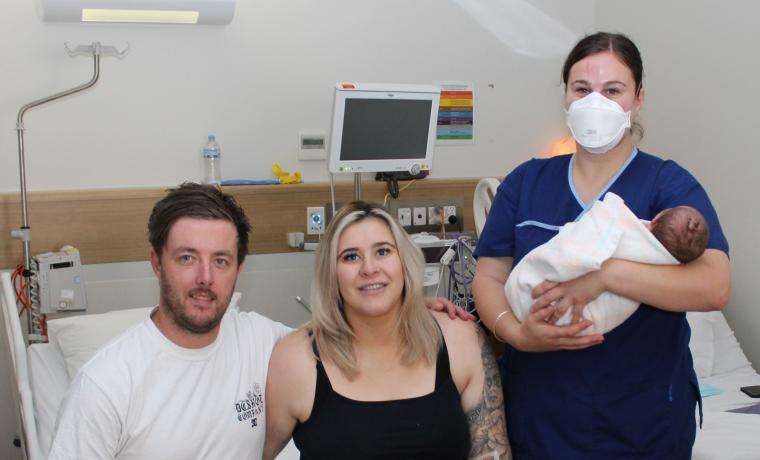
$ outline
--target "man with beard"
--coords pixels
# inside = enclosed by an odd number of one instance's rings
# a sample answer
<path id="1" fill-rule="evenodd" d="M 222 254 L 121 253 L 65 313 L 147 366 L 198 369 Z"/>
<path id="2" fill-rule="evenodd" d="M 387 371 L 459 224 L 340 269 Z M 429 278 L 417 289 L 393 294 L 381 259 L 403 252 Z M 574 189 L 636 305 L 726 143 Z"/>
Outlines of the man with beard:
<path id="1" fill-rule="evenodd" d="M 226 311 L 247 251 L 250 226 L 245 214 L 232 197 L 213 187 L 187 183 L 173 190 L 155 205 L 148 223 L 152 267 L 160 283 L 160 300 L 150 317 L 113 340 L 84 365 L 74 379 L 61 409 L 50 455 L 54 459 L 115 458 L 175 459 L 206 458 L 260 458 L 264 442 L 263 395 L 269 358 L 275 342 L 290 329 L 253 312 Z"/>

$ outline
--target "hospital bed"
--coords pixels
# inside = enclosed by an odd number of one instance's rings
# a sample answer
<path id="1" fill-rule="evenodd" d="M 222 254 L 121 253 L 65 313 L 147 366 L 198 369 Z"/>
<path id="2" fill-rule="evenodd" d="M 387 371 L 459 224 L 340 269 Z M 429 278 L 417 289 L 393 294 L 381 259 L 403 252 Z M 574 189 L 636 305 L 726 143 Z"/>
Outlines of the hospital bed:
<path id="1" fill-rule="evenodd" d="M 88 359 L 98 347 L 147 316 L 151 308 L 141 308 L 114 311 L 109 313 L 65 318 L 48 322 L 50 342 L 33 344 L 27 348 L 18 315 L 9 273 L 1 271 L 0 278 L 2 287 L 0 301 L 9 350 L 9 361 L 12 372 L 14 408 L 22 430 L 22 446 L 24 457 L 29 460 L 41 460 L 47 457 L 54 432 L 57 415 L 72 376 L 76 373 L 76 369 Z M 299 459 L 299 454 L 292 441 L 279 456 L 278 460 Z M 230 304 L 234 309 L 241 294 L 235 293 Z"/>
<path id="2" fill-rule="evenodd" d="M 753 399 L 741 392 L 739 388 L 743 386 L 760 385 L 760 375 L 753 369 L 721 312 L 688 313 L 687 318 L 692 330 L 690 346 L 703 396 L 704 419 L 701 430 L 698 430 L 692 458 L 696 460 L 720 459 L 733 460 L 760 460 L 760 399 Z"/>

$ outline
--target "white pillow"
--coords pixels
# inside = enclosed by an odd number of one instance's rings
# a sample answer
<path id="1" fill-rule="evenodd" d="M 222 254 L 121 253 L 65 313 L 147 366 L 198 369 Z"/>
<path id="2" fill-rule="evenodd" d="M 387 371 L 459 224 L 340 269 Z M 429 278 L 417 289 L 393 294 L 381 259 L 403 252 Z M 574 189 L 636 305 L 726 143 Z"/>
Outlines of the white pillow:
<path id="1" fill-rule="evenodd" d="M 691 336 L 689 346 L 692 355 L 695 372 L 699 378 L 705 378 L 711 376 L 713 371 L 715 356 L 715 339 L 713 323 L 713 316 L 708 312 L 688 312 L 686 316 L 688 322 L 691 329 Z"/>
<path id="2" fill-rule="evenodd" d="M 711 312 L 713 318 L 715 341 L 715 357 L 712 375 L 729 373 L 747 367 L 751 367 L 751 365 L 736 339 L 733 331 L 728 324 L 722 312 Z"/>
<path id="3" fill-rule="evenodd" d="M 75 316 L 56 319 L 48 321 L 48 335 L 50 343 L 57 344 L 63 355 L 69 379 L 73 379 L 80 367 L 85 363 L 102 347 L 113 338 L 147 318 L 154 307 L 141 308 L 111 311 L 107 313 Z M 227 310 L 238 310 L 238 303 L 241 296 L 240 292 L 234 292 Z"/>
<path id="4" fill-rule="evenodd" d="M 81 366 L 89 360 L 95 353 L 99 349 L 109 341 L 129 328 L 148 317 L 153 307 L 113 311 L 108 313 L 76 316 L 61 318 L 48 321 L 48 332 L 49 342 L 57 344 L 62 352 L 66 366 L 66 370 L 70 379 L 74 377 Z"/>

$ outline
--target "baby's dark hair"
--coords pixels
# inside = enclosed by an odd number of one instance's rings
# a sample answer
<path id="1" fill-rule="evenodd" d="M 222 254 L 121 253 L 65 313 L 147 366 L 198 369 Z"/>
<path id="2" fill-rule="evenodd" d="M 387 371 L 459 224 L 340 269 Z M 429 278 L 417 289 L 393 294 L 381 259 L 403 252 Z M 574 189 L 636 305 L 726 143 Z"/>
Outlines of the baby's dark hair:
<path id="1" fill-rule="evenodd" d="M 706 221 L 700 212 L 694 208 L 687 206 L 679 206 L 665 211 L 653 221 L 651 230 L 654 235 L 677 260 L 682 263 L 688 263 L 700 257 L 706 248 L 709 235 L 709 231 Z"/>

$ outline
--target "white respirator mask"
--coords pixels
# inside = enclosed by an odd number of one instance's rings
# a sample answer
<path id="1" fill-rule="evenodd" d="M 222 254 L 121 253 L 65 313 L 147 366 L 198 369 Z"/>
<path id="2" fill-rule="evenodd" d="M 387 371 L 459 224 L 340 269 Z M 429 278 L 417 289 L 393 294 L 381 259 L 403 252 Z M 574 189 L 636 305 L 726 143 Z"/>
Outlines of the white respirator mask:
<path id="1" fill-rule="evenodd" d="M 593 154 L 600 154 L 605 153 L 617 146 L 625 133 L 626 129 L 631 127 L 631 111 L 625 112 L 620 105 L 597 92 L 592 92 L 586 96 L 573 102 L 566 111 L 566 121 L 573 137 L 584 149 Z"/>

